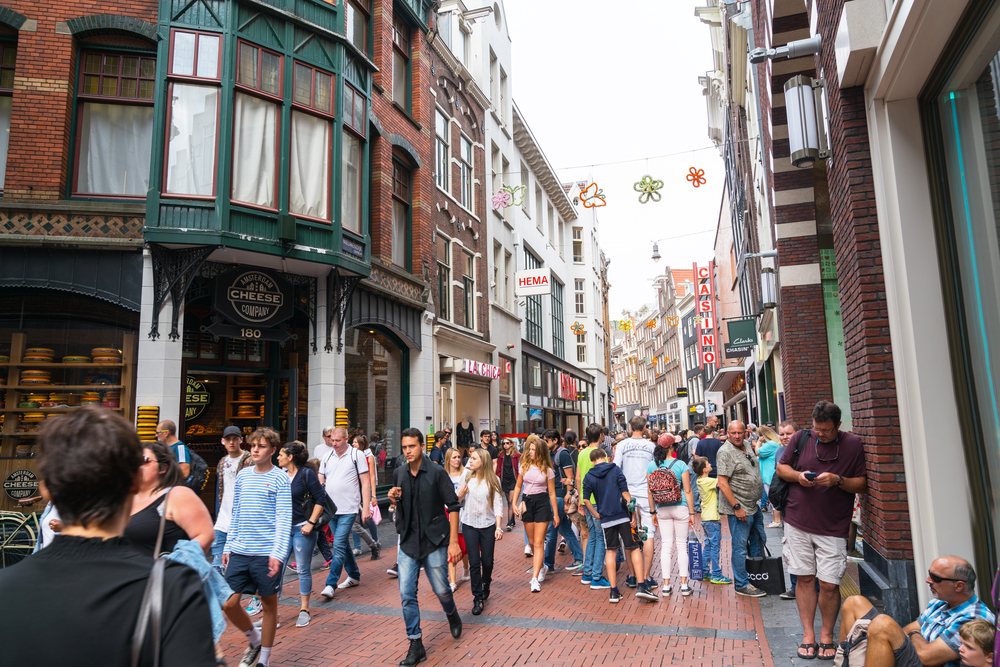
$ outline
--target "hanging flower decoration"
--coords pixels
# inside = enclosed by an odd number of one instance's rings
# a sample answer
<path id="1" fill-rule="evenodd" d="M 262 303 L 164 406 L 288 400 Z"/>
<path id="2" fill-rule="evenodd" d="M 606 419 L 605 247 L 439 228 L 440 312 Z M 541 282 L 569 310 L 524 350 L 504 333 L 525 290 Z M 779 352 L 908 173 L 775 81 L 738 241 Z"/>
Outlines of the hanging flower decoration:
<path id="1" fill-rule="evenodd" d="M 524 195 L 526 190 L 526 186 L 522 185 L 517 187 L 505 186 L 500 189 L 509 193 L 511 202 L 509 205 L 513 207 L 522 206 Z"/>
<path id="2" fill-rule="evenodd" d="M 622 320 L 620 323 L 620 329 L 627 332 L 632 330 L 633 326 L 631 320 Z"/>
<path id="3" fill-rule="evenodd" d="M 670 362 L 670 358 L 669 356 L 665 356 L 663 361 L 664 365 L 668 364 Z"/>
<path id="4" fill-rule="evenodd" d="M 663 180 L 655 180 L 649 175 L 645 175 L 642 179 L 634 184 L 634 190 L 641 193 L 639 197 L 640 203 L 644 204 L 650 201 L 659 202 L 661 198 L 659 191 L 664 185 Z"/>
<path id="5" fill-rule="evenodd" d="M 589 208 L 602 207 L 606 205 L 606 201 L 604 195 L 603 190 L 598 188 L 597 184 L 593 182 L 580 192 L 580 199 L 585 208 Z"/>
<path id="6" fill-rule="evenodd" d="M 674 327 L 679 326 L 679 316 L 667 316 L 667 321 L 669 326 Z"/>
<path id="7" fill-rule="evenodd" d="M 659 358 L 655 357 L 653 358 L 652 359 L 652 363 L 654 366 L 658 364 L 658 359 Z"/>
<path id="8" fill-rule="evenodd" d="M 646 324 L 648 329 L 655 329 L 657 325 L 657 322 L 655 318 L 653 319 L 648 320 Z"/>
<path id="9" fill-rule="evenodd" d="M 501 188 L 492 196 L 492 203 L 494 210 L 500 210 L 511 206 L 513 199 L 511 193 L 505 188 Z"/>
<path id="10" fill-rule="evenodd" d="M 689 173 L 685 179 L 692 183 L 693 187 L 697 188 L 706 183 L 705 173 L 703 169 L 697 169 L 694 167 L 689 167 Z"/>
<path id="11" fill-rule="evenodd" d="M 585 333 L 585 327 L 577 321 L 571 326 L 571 330 L 574 334 L 579 335 Z"/>

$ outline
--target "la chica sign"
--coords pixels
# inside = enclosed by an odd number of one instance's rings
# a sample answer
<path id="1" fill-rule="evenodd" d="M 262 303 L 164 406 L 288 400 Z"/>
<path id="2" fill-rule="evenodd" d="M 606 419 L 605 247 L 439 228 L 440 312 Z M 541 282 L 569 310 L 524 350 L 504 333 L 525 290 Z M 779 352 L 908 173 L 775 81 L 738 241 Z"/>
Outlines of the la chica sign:
<path id="1" fill-rule="evenodd" d="M 475 361 L 470 359 L 465 360 L 464 372 L 492 379 L 497 379 L 501 377 L 501 370 L 499 366 L 489 364 Z"/>
<path id="2" fill-rule="evenodd" d="M 260 327 L 271 327 L 290 318 L 293 313 L 293 289 L 291 284 L 276 272 L 266 269 L 244 267 L 222 274 L 217 278 L 213 304 L 216 311 L 228 320 L 237 324 L 250 325 Z"/>

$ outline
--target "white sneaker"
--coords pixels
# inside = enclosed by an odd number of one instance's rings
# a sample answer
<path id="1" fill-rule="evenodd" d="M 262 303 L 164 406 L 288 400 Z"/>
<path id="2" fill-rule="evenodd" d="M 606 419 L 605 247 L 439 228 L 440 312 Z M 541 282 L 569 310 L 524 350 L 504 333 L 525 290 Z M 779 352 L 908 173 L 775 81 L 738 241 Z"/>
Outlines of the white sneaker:
<path id="1" fill-rule="evenodd" d="M 471 580 L 471 576 L 469 572 L 468 571 L 464 571 L 462 576 L 461 579 L 462 582 L 467 582 Z"/>
<path id="2" fill-rule="evenodd" d="M 533 553 L 530 545 L 526 545 L 525 548 L 524 552 L 526 557 L 530 557 L 533 556 Z"/>
<path id="3" fill-rule="evenodd" d="M 353 555 L 356 557 L 360 556 L 362 552 L 361 551 L 360 549 L 353 549 Z"/>
<path id="4" fill-rule="evenodd" d="M 452 592 L 455 592 L 457 590 L 458 586 L 458 584 L 456 583 L 450 583 L 450 585 Z"/>
<path id="5" fill-rule="evenodd" d="M 338 589 L 346 589 L 352 587 L 359 586 L 360 581 L 352 578 L 348 576 L 349 577 L 338 585 Z"/>
<path id="6" fill-rule="evenodd" d="M 258 629 L 262 628 L 263 619 L 253 622 L 253 626 Z M 276 623 L 276 629 L 281 628 L 282 625 L 280 621 Z"/>
<path id="7" fill-rule="evenodd" d="M 262 604 L 259 597 L 252 595 L 246 607 L 246 611 L 249 616 L 254 616 L 262 613 Z"/>
<path id="8" fill-rule="evenodd" d="M 333 599 L 335 594 L 335 590 L 332 586 L 328 585 L 321 591 L 320 595 L 324 600 L 329 601 Z"/>
<path id="9" fill-rule="evenodd" d="M 543 565 L 539 572 L 537 579 L 538 583 L 544 582 L 546 574 L 548 571 L 548 566 L 543 564 Z"/>
<path id="10" fill-rule="evenodd" d="M 536 593 L 541 591 L 541 587 L 538 578 L 532 578 L 530 582 L 530 589 L 532 593 Z"/>

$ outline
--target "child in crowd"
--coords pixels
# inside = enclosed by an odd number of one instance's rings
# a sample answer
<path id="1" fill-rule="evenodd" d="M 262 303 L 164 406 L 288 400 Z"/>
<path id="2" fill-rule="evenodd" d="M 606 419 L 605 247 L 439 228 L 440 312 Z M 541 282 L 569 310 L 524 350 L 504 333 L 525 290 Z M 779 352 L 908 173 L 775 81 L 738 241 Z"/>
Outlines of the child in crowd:
<path id="1" fill-rule="evenodd" d="M 961 639 L 961 644 L 959 651 L 963 667 L 991 667 L 994 663 L 995 631 L 993 624 L 984 619 L 977 619 L 962 625 L 959 632 Z"/>
<path id="2" fill-rule="evenodd" d="M 630 520 L 630 514 L 626 504 L 632 500 L 624 474 L 618 466 L 607 461 L 607 453 L 602 449 L 594 448 L 589 455 L 594 465 L 583 480 L 583 502 L 587 511 L 599 524 L 604 533 L 607 549 L 605 560 L 610 586 L 609 602 L 618 603 L 623 598 L 616 585 L 616 556 L 619 543 L 623 546 L 631 560 L 634 572 L 642 572 L 642 554 L 632 532 L 636 519 L 634 515 Z M 596 500 L 596 507 L 590 499 L 592 495 Z"/>
<path id="3" fill-rule="evenodd" d="M 695 456 L 692 465 L 693 470 L 698 476 L 697 484 L 701 498 L 701 512 L 702 526 L 706 535 L 705 546 L 705 555 L 711 567 L 706 567 L 704 579 L 714 584 L 723 585 L 731 584 L 732 580 L 723 576 L 720 564 L 721 536 L 721 525 L 718 504 L 717 479 L 709 476 L 712 470 L 712 465 L 706 457 Z"/>

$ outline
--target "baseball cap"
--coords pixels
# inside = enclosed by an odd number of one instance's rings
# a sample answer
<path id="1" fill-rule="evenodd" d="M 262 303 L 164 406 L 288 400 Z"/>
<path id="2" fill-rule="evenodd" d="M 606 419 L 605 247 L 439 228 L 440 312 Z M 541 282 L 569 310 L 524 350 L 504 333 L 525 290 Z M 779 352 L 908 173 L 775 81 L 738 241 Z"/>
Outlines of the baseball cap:
<path id="1" fill-rule="evenodd" d="M 223 434 L 223 438 L 233 436 L 237 436 L 242 437 L 242 432 L 240 428 L 235 426 L 229 426 L 224 429 Z"/>

